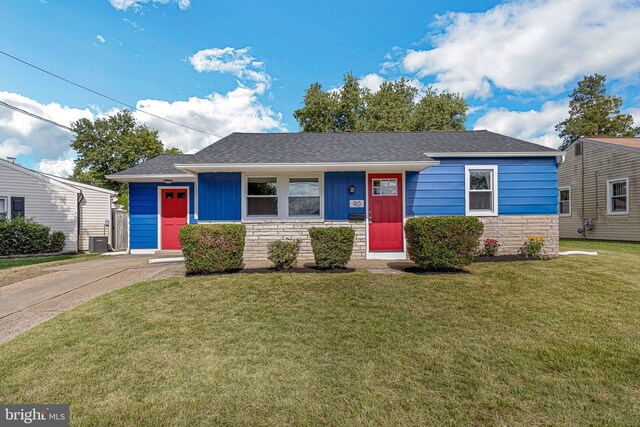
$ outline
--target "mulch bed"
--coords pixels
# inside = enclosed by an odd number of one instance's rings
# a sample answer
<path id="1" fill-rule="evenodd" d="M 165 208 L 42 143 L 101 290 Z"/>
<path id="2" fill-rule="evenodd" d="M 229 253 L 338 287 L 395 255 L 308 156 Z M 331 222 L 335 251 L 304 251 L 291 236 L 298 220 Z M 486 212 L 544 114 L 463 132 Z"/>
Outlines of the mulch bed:
<path id="1" fill-rule="evenodd" d="M 499 255 L 492 257 L 487 257 L 481 256 L 474 258 L 474 263 L 497 262 L 512 262 L 533 261 L 543 261 L 547 259 L 533 258 L 527 257 L 523 255 Z"/>

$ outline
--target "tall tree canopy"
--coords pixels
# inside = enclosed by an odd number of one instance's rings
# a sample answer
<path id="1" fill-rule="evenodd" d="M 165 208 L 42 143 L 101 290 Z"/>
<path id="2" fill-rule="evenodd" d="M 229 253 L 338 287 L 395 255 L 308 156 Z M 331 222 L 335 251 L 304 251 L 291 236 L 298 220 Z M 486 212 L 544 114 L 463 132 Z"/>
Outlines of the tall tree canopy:
<path id="1" fill-rule="evenodd" d="M 569 96 L 570 100 L 569 107 L 569 117 L 555 126 L 563 142 L 559 149 L 563 150 L 580 138 L 601 136 L 608 137 L 632 137 L 640 134 L 640 127 L 634 127 L 633 117 L 628 114 L 622 114 L 620 110 L 623 102 L 621 98 L 615 95 L 607 95 L 606 84 L 606 76 L 595 74 L 583 78 Z"/>
<path id="2" fill-rule="evenodd" d="M 164 153 L 164 148 L 156 130 L 151 130 L 144 125 L 137 122 L 129 110 L 123 110 L 111 116 L 93 121 L 86 119 L 81 119 L 75 122 L 71 126 L 76 135 L 70 147 L 77 153 L 74 171 L 70 179 L 83 183 L 94 185 L 113 190 L 119 192 L 119 202 L 126 205 L 126 185 L 104 178 L 107 175 L 124 170 Z M 165 152 L 173 154 L 182 153 L 178 148 L 170 148 Z"/>
<path id="3" fill-rule="evenodd" d="M 325 91 L 319 83 L 313 83 L 307 90 L 303 99 L 304 107 L 295 111 L 294 116 L 304 132 L 361 131 L 414 131 L 437 130 L 463 130 L 466 119 L 467 104 L 461 96 L 445 92 L 438 92 L 429 86 L 423 95 L 405 78 L 389 82 L 383 82 L 378 91 L 374 92 L 362 87 L 356 77 L 351 73 L 346 73 L 341 89 Z"/>

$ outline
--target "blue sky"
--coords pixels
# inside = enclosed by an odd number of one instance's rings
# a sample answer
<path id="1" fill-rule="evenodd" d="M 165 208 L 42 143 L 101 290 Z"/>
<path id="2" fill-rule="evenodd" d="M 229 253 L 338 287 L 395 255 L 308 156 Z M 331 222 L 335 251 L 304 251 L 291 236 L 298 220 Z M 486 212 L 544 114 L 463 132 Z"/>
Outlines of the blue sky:
<path id="1" fill-rule="evenodd" d="M 382 79 L 410 78 L 420 90 L 429 85 L 463 94 L 471 106 L 467 129 L 485 128 L 551 146 L 560 143 L 552 128 L 567 112 L 567 94 L 581 76 L 596 72 L 608 74 L 610 89 L 624 98 L 626 110 L 640 118 L 638 72 L 640 68 L 640 6 L 638 2 L 581 0 L 500 2 L 484 1 L 347 1 L 301 2 L 255 1 L 215 2 L 199 0 L 94 0 L 85 2 L 54 0 L 1 1 L 0 10 L 3 22 L 0 49 L 4 51 L 142 109 L 221 136 L 234 131 L 266 132 L 299 130 L 292 111 L 300 107 L 305 88 L 317 80 L 327 88 L 340 86 L 342 74 L 350 70 L 374 91 Z M 69 85 L 0 55 L 0 100 L 66 124 L 81 117 L 95 118 L 113 111 L 121 106 Z M 70 133 L 3 108 L 0 112 L 0 157 L 17 156 L 21 165 L 63 175 L 69 172 L 74 154 L 69 151 Z M 138 113 L 139 119 L 159 131 L 164 144 L 192 152 L 217 140 Z"/>

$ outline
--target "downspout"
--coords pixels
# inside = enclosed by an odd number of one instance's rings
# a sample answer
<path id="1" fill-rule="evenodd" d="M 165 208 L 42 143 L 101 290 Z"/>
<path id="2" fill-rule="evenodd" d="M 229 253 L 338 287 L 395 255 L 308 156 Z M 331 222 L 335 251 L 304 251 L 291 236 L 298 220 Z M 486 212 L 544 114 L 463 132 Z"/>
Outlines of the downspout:
<path id="1" fill-rule="evenodd" d="M 80 252 L 81 234 L 81 204 L 83 200 L 84 202 L 84 196 L 81 190 L 77 197 L 77 252 Z"/>
<path id="2" fill-rule="evenodd" d="M 596 209 L 595 220 L 598 220 L 599 214 L 599 198 L 598 185 L 599 171 L 595 171 L 595 207 Z"/>
<path id="3" fill-rule="evenodd" d="M 585 213 L 585 178 L 584 167 L 585 145 L 581 141 L 582 146 L 581 165 L 581 205 L 582 227 L 582 238 L 586 241 L 586 225 L 585 220 L 586 222 Z"/>

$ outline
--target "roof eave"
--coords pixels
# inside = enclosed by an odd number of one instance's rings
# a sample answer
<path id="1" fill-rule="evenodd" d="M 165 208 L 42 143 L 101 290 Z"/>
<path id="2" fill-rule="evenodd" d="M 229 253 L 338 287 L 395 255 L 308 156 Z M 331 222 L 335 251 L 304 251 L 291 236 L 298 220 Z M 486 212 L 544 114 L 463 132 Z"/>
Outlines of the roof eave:
<path id="1" fill-rule="evenodd" d="M 196 176 L 189 174 L 120 174 L 113 174 L 111 175 L 106 175 L 106 178 L 118 182 L 161 182 L 166 180 L 170 180 L 174 182 L 192 182 L 196 180 Z"/>
<path id="2" fill-rule="evenodd" d="M 433 160 L 423 161 L 385 162 L 334 162 L 312 163 L 213 163 L 191 164 L 179 164 L 173 165 L 178 169 L 193 174 L 209 172 L 317 172 L 340 171 L 420 171 L 432 166 L 436 166 L 440 162 Z"/>
<path id="3" fill-rule="evenodd" d="M 442 158 L 461 157 L 465 158 L 476 157 L 480 158 L 495 157 L 561 157 L 565 155 L 564 151 L 545 151 L 523 152 L 452 152 L 430 153 L 423 153 L 432 158 Z"/>

